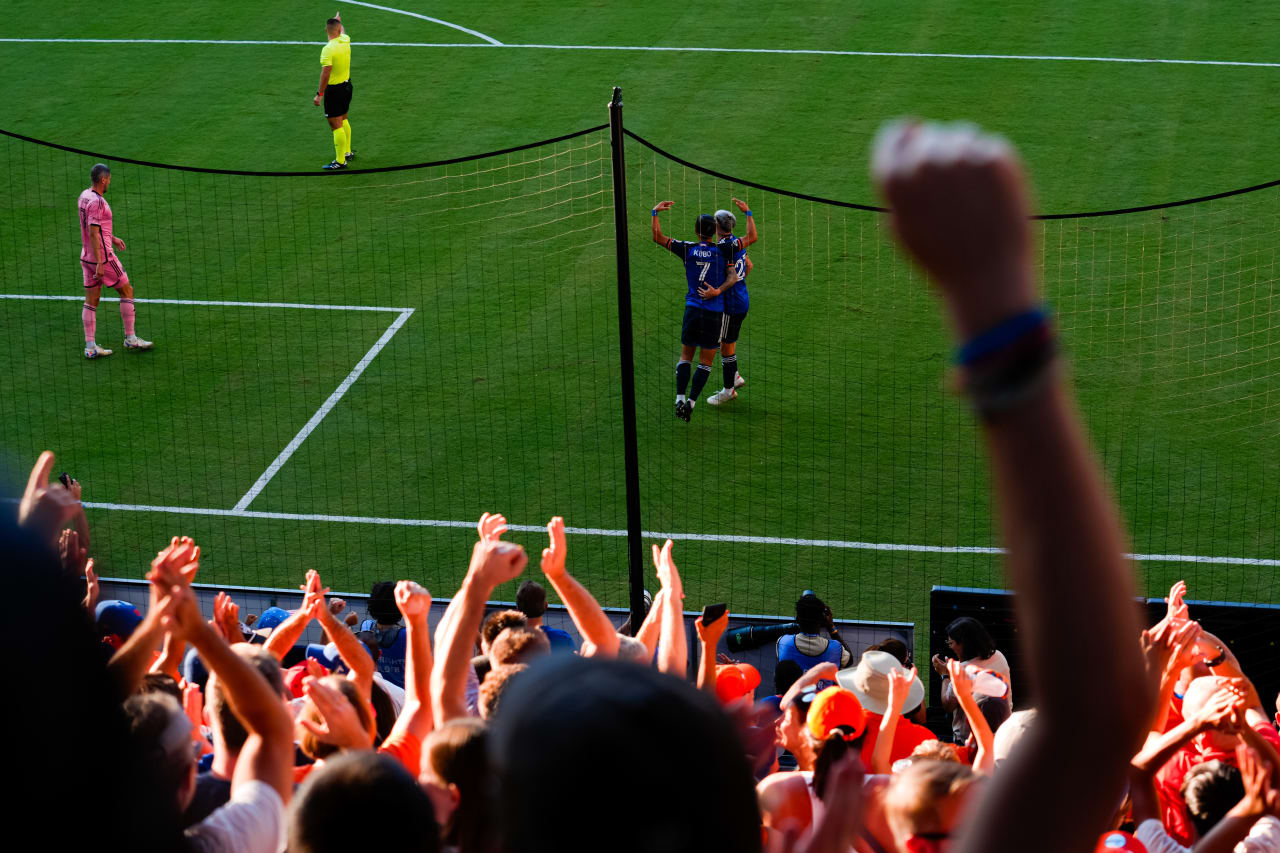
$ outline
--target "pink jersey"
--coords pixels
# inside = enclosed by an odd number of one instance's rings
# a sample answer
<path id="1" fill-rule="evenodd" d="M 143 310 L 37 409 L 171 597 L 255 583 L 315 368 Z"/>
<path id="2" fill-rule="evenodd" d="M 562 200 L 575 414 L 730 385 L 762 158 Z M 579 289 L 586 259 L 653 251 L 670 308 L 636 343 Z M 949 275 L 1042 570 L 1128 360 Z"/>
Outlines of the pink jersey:
<path id="1" fill-rule="evenodd" d="M 78 199 L 78 209 L 82 242 L 81 260 L 97 261 L 93 245 L 94 238 L 90 227 L 97 224 L 101 230 L 101 243 L 104 260 L 114 256 L 112 245 L 112 213 L 110 207 L 104 197 L 91 188 L 82 192 Z"/>

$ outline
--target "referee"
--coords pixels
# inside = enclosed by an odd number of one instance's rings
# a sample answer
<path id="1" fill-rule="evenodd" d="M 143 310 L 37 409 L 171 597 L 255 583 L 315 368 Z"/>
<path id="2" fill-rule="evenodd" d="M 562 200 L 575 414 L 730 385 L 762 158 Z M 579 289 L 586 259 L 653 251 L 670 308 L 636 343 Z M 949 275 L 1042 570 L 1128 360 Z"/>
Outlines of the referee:
<path id="1" fill-rule="evenodd" d="M 326 21 L 326 33 L 328 40 L 321 54 L 322 72 L 313 104 L 319 106 L 323 98 L 325 116 L 332 131 L 336 159 L 322 168 L 326 170 L 345 169 L 355 154 L 351 147 L 352 129 L 347 117 L 353 92 L 350 76 L 351 53 L 350 38 L 345 32 L 339 13 L 334 16 Z"/>

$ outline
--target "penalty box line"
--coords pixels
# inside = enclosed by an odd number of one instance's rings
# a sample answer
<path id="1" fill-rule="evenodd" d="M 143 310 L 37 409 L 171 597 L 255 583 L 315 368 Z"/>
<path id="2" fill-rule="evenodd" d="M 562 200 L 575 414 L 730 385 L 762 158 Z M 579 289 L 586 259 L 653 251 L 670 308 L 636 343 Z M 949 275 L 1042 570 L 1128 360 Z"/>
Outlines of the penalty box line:
<path id="1" fill-rule="evenodd" d="M 235 505 L 233 512 L 244 512 L 252 501 L 258 496 L 302 444 L 337 404 L 375 358 L 413 314 L 416 309 L 410 308 L 371 306 L 353 306 L 272 302 L 160 299 L 134 299 L 136 303 L 164 304 L 194 306 L 207 306 L 386 312 L 399 314 L 362 358 Z M 83 301 L 83 296 L 15 294 L 0 294 L 0 299 L 51 301 Z M 102 302 L 119 301 L 117 297 L 107 297 Z"/>
<path id="2" fill-rule="evenodd" d="M 475 529 L 475 521 L 391 518 L 344 515 L 318 514 L 125 504 L 105 502 L 84 502 L 85 508 L 101 510 L 242 518 L 248 519 L 361 524 L 388 526 Z M 1007 553 L 1005 548 L 977 546 L 943 546 L 919 544 L 881 543 L 826 539 L 641 531 L 646 539 L 794 546 L 876 551 L 998 556 Z M 1140 562 L 1163 562 L 1280 567 L 1280 559 L 1168 554 L 1129 553 L 1126 558 Z M 566 534 L 626 538 L 627 531 L 621 529 L 566 527 Z M 508 524 L 510 531 L 545 533 L 545 525 Z"/>

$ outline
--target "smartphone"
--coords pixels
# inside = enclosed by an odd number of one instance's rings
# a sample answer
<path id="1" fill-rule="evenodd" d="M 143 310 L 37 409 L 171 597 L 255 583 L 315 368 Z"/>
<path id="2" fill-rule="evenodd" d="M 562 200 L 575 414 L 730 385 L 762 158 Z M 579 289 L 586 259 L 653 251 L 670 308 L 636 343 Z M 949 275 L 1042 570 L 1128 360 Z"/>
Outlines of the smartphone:
<path id="1" fill-rule="evenodd" d="M 724 616 L 727 610 L 727 603 L 719 603 L 704 606 L 702 613 L 702 623 L 705 628 Z"/>
<path id="2" fill-rule="evenodd" d="M 68 473 L 64 471 L 59 475 L 58 480 L 65 488 L 69 490 L 71 489 L 72 479 Z"/>

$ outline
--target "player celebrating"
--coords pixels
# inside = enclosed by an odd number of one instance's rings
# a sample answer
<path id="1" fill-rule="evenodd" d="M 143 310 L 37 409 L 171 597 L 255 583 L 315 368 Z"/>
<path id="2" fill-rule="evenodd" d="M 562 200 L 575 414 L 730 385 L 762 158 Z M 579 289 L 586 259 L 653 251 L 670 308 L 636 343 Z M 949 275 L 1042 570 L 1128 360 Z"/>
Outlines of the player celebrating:
<path id="1" fill-rule="evenodd" d="M 351 145 L 352 129 L 347 117 L 353 92 L 350 76 L 351 53 L 350 40 L 341 21 L 339 12 L 326 21 L 326 33 L 328 40 L 321 54 L 322 72 L 313 104 L 319 106 L 323 98 L 325 116 L 332 131 L 336 159 L 322 168 L 326 170 L 344 169 L 355 155 Z"/>
<path id="2" fill-rule="evenodd" d="M 111 181 L 111 170 L 104 164 L 98 163 L 91 168 L 91 187 L 83 191 L 78 198 L 78 209 L 82 242 L 81 260 L 85 292 L 82 316 L 85 338 L 85 357 L 90 359 L 112 355 L 113 351 L 99 346 L 95 340 L 97 307 L 100 301 L 102 285 L 116 289 L 120 299 L 120 311 L 125 332 L 124 347 L 128 350 L 149 350 L 154 344 L 135 335 L 135 309 L 132 288 L 127 275 L 115 254 L 115 249 L 126 250 L 125 242 L 113 234 L 111 209 L 104 197 Z"/>
<path id="3" fill-rule="evenodd" d="M 723 329 L 724 320 L 722 291 L 738 281 L 732 265 L 733 251 L 738 241 L 732 240 L 719 245 L 711 242 L 716 233 L 715 218 L 708 214 L 701 214 L 694 225 L 698 242 L 680 241 L 664 236 L 661 230 L 659 214 L 674 207 L 674 201 L 661 201 L 652 210 L 652 239 L 684 261 L 688 288 L 681 336 L 682 352 L 677 367 L 676 415 L 687 422 L 709 376 Z M 692 360 L 695 349 L 700 349 L 698 368 L 693 376 L 691 395 L 685 396 L 690 380 Z"/>
<path id="4" fill-rule="evenodd" d="M 733 259 L 737 282 L 731 287 L 725 288 L 723 297 L 726 320 L 720 348 L 724 387 L 708 398 L 707 403 L 714 407 L 737 397 L 737 388 L 745 384 L 738 369 L 736 346 L 741 327 L 749 308 L 749 302 L 746 279 L 752 267 L 746 251 L 758 238 L 755 222 L 748 204 L 734 197 L 733 202 L 747 218 L 747 232 L 745 237 L 738 241 L 732 233 L 736 225 L 736 217 L 729 210 L 720 210 L 714 213 L 719 241 L 735 241 Z"/>

